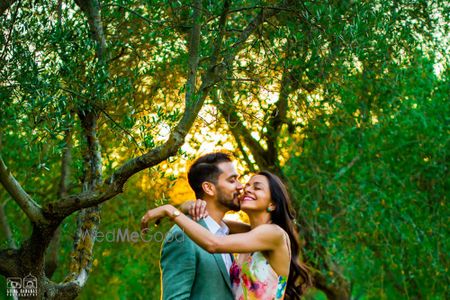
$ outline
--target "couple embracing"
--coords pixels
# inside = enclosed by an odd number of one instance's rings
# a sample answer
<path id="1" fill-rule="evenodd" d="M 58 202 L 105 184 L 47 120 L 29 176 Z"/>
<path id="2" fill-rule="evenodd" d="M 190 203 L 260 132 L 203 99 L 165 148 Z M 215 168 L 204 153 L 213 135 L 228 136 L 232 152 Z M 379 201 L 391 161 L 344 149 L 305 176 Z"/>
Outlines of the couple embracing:
<path id="1" fill-rule="evenodd" d="M 186 202 L 178 209 L 171 205 L 164 205 L 148 211 L 142 219 L 141 225 L 144 230 L 149 223 L 167 217 L 175 223 L 162 246 L 161 257 L 162 285 L 162 300 L 181 299 L 229 300 L 236 299 L 299 299 L 311 281 L 307 268 L 299 259 L 299 239 L 294 220 L 295 216 L 285 186 L 277 176 L 265 171 L 257 173 L 243 186 L 239 181 L 239 175 L 230 156 L 222 152 L 215 152 L 199 157 L 193 164 L 188 173 L 188 181 L 198 200 Z M 222 219 L 229 210 L 237 211 L 241 210 L 248 214 L 250 225 L 244 223 Z"/>

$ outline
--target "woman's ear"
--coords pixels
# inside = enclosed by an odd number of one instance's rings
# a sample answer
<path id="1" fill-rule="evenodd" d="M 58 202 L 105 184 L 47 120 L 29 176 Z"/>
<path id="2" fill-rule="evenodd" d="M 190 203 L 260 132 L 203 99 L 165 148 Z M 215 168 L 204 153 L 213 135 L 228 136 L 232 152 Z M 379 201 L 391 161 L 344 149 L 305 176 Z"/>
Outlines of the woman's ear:
<path id="1" fill-rule="evenodd" d="M 216 192 L 215 187 L 215 185 L 213 183 L 205 181 L 205 182 L 202 183 L 202 188 L 205 194 L 207 194 L 209 196 L 214 197 Z"/>
<path id="2" fill-rule="evenodd" d="M 270 203 L 268 207 L 268 211 L 274 211 L 276 209 L 276 205 L 274 203 Z"/>

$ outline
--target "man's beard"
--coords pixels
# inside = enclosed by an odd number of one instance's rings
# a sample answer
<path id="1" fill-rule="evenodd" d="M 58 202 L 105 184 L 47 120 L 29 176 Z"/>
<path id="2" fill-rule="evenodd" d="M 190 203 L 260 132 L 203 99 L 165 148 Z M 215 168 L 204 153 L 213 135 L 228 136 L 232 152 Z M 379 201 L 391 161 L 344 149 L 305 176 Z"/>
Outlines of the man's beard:
<path id="1" fill-rule="evenodd" d="M 238 211 L 240 210 L 240 206 L 239 201 L 237 198 L 239 194 L 239 192 L 236 192 L 234 193 L 232 198 L 230 199 L 227 198 L 220 188 L 219 188 L 217 198 L 219 203 L 225 207 L 229 209 L 234 211 Z"/>

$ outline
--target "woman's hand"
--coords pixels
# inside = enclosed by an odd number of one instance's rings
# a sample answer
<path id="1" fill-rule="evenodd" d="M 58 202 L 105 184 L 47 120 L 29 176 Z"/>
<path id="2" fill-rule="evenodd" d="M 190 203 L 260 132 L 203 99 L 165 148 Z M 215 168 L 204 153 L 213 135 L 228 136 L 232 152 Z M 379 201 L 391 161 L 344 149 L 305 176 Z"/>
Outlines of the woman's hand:
<path id="1" fill-rule="evenodd" d="M 170 215 L 170 211 L 176 210 L 175 209 L 172 205 L 168 204 L 169 205 L 164 205 L 147 211 L 145 215 L 142 217 L 141 222 L 141 232 L 145 232 L 146 231 L 148 227 L 148 223 L 152 221 L 157 222 L 161 219 Z"/>
<path id="2" fill-rule="evenodd" d="M 206 209 L 206 205 L 207 205 L 206 201 L 205 201 L 201 199 L 197 199 L 195 202 L 193 201 L 189 208 L 189 214 L 193 219 L 194 221 L 198 221 L 202 218 L 206 218 L 208 215 L 208 213 Z"/>

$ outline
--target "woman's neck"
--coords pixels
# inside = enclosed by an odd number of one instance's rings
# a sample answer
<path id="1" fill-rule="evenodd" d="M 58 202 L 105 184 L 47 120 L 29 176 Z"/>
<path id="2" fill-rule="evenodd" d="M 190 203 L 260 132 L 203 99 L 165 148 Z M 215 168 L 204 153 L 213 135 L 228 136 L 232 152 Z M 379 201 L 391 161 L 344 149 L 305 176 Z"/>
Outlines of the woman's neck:
<path id="1" fill-rule="evenodd" d="M 269 213 L 265 212 L 260 212 L 262 213 L 254 213 L 248 214 L 249 219 L 251 228 L 253 229 L 259 225 L 271 223 L 271 217 Z"/>

